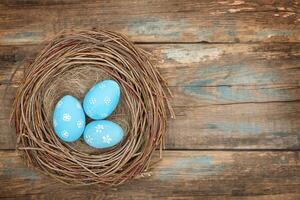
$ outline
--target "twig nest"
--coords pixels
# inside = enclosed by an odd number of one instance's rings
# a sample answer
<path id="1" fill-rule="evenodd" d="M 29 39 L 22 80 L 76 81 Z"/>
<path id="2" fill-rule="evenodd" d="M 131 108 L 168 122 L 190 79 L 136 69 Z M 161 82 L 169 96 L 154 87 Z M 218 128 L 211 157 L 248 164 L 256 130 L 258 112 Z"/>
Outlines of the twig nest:
<path id="1" fill-rule="evenodd" d="M 74 184 L 98 184 L 115 185 L 140 175 L 149 165 L 151 157 L 154 151 L 163 141 L 163 137 L 166 130 L 167 115 L 174 115 L 167 98 L 168 91 L 163 79 L 147 57 L 147 53 L 133 44 L 120 34 L 108 31 L 78 31 L 76 32 L 63 32 L 52 40 L 37 57 L 33 63 L 26 70 L 23 81 L 18 90 L 13 107 L 12 119 L 14 120 L 18 138 L 17 145 L 23 156 L 29 164 L 49 175 L 65 183 Z M 52 118 L 54 107 L 60 98 L 66 95 L 72 95 L 82 102 L 85 95 L 94 84 L 105 79 L 115 80 L 121 88 L 121 95 L 120 102 L 114 112 L 108 119 L 117 123 L 123 128 L 125 137 L 120 144 L 109 149 L 101 150 L 89 147 L 84 143 L 82 138 L 74 143 L 66 143 L 61 141 L 54 132 L 52 124 Z"/>

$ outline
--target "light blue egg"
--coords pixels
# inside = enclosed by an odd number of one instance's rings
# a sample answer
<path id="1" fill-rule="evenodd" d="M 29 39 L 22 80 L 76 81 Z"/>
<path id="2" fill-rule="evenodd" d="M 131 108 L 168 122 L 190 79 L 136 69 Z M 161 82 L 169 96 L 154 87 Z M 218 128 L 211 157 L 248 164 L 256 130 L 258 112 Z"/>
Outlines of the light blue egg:
<path id="1" fill-rule="evenodd" d="M 58 137 L 62 140 L 66 142 L 71 142 L 75 141 L 80 138 L 85 128 L 85 115 L 82 107 L 80 103 L 75 97 L 68 95 L 66 95 L 59 100 L 55 107 L 53 115 L 53 124 L 54 130 Z"/>
<path id="2" fill-rule="evenodd" d="M 124 135 L 123 129 L 117 124 L 111 121 L 105 120 L 99 120 L 97 121 L 93 121 L 88 124 L 85 129 L 83 137 L 86 143 L 91 146 L 95 148 L 107 148 L 112 147 L 117 144 L 123 139 Z"/>
<path id="3" fill-rule="evenodd" d="M 88 116 L 93 119 L 99 120 L 100 119 L 104 119 L 111 115 L 117 106 L 120 98 L 120 88 L 117 82 L 116 82 L 112 80 L 105 80 L 96 84 L 89 90 L 84 98 L 83 104 L 84 110 L 87 115 Z"/>

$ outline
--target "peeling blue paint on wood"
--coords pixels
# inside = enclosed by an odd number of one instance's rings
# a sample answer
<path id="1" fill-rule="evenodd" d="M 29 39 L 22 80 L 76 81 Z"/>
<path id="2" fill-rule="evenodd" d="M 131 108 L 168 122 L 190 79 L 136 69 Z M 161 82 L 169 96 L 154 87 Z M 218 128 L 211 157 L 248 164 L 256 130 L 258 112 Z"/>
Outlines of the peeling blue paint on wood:
<path id="1" fill-rule="evenodd" d="M 237 34 L 237 27 L 236 22 L 233 21 L 228 24 L 225 25 L 220 23 L 219 21 L 214 21 L 211 25 L 211 26 L 206 27 L 201 30 L 197 31 L 196 38 L 200 41 L 219 42 L 218 40 L 220 35 L 225 38 L 229 41 L 235 42 L 239 42 L 240 40 Z"/>
<path id="2" fill-rule="evenodd" d="M 204 125 L 204 128 L 209 129 L 213 129 L 218 130 L 223 133 L 226 134 L 234 134 L 238 133 L 243 134 L 258 134 L 262 133 L 262 127 L 256 123 L 246 122 L 239 122 L 235 123 L 225 122 L 219 122 L 217 123 Z"/>
<path id="3" fill-rule="evenodd" d="M 241 88 L 242 89 L 233 89 L 232 87 L 228 86 L 220 86 L 218 87 L 217 88 L 217 96 L 218 96 L 224 100 L 244 101 L 252 101 L 256 98 L 254 97 L 253 99 L 253 96 L 249 90 Z"/>
<path id="4" fill-rule="evenodd" d="M 216 28 L 212 27 L 214 28 L 206 28 L 202 30 L 199 30 L 197 34 L 197 36 L 198 40 L 203 41 L 211 41 L 213 39 L 214 33 Z"/>
<path id="5" fill-rule="evenodd" d="M 19 32 L 15 33 L 10 33 L 4 34 L 1 36 L 0 37 L 0 43 L 25 43 L 35 41 L 42 41 L 44 38 L 43 34 L 39 32 Z"/>
<path id="6" fill-rule="evenodd" d="M 225 85 L 238 84 L 251 84 L 255 85 L 259 81 L 260 85 L 263 81 L 263 83 L 270 83 L 275 82 L 280 80 L 280 75 L 273 71 L 267 70 L 269 71 L 262 71 L 258 72 L 254 71 L 252 67 L 246 64 L 235 64 L 233 65 L 222 65 L 224 66 L 214 65 L 208 66 L 204 68 L 203 67 L 199 69 L 198 73 L 199 75 L 199 79 L 204 78 L 201 80 L 211 77 L 215 80 L 217 80 L 219 84 Z"/>
<path id="7" fill-rule="evenodd" d="M 216 163 L 213 156 L 209 156 L 205 155 L 202 156 L 194 156 L 183 158 L 178 158 L 175 162 L 171 163 L 170 168 L 159 171 L 159 176 L 158 176 L 160 180 L 168 180 L 176 178 L 176 175 L 180 174 L 184 174 L 186 178 L 198 178 L 202 176 L 206 176 L 217 175 L 221 173 L 230 166 L 224 163 Z"/>
<path id="8" fill-rule="evenodd" d="M 0 175 L 3 177 L 7 177 L 8 179 L 12 179 L 16 177 L 19 178 L 25 179 L 34 180 L 40 179 L 40 177 L 33 171 L 25 166 L 20 166 L 17 168 L 13 168 L 14 165 L 11 160 L 6 160 L 2 163 L 3 165 L 4 166 L 0 168 Z"/>
<path id="9" fill-rule="evenodd" d="M 217 98 L 221 98 L 224 100 L 228 100 L 240 102 L 247 102 L 264 101 L 264 99 L 269 100 L 275 100 L 280 97 L 281 100 L 293 100 L 293 97 L 289 94 L 290 91 L 285 89 L 279 88 L 257 88 L 251 89 L 243 87 L 233 88 L 235 87 L 229 86 L 221 86 L 217 87 Z"/>
<path id="10" fill-rule="evenodd" d="M 213 102 L 254 102 L 275 101 L 279 100 L 282 101 L 288 101 L 298 99 L 291 93 L 291 89 L 279 88 L 249 88 L 241 86 L 236 86 L 218 85 L 214 87 L 190 86 L 183 87 L 185 95 L 191 95 L 198 98 L 200 100 L 209 100 Z M 201 83 L 207 84 L 210 81 L 201 81 Z"/>
<path id="11" fill-rule="evenodd" d="M 224 101 L 230 100 L 231 101 L 256 101 L 258 98 L 263 99 L 275 99 L 279 97 L 289 100 L 293 97 L 289 94 L 290 91 L 283 88 L 246 88 L 247 85 L 268 84 L 280 82 L 280 74 L 275 71 L 262 71 L 258 72 L 254 71 L 250 66 L 243 64 L 237 64 L 235 65 L 229 65 L 221 66 L 213 65 L 205 67 L 201 67 L 198 71 L 196 76 L 197 80 L 192 80 L 188 85 L 184 87 L 184 92 L 188 95 L 193 95 L 198 97 L 202 99 Z M 237 87 L 233 87 L 236 85 Z"/>
<path id="12" fill-rule="evenodd" d="M 285 137 L 289 136 L 291 133 L 284 131 L 277 131 L 279 132 L 274 132 L 272 133 L 274 136 Z"/>
<path id="13" fill-rule="evenodd" d="M 190 45 L 189 49 L 183 48 L 175 48 L 163 49 L 162 52 L 164 54 L 164 58 L 168 60 L 173 60 L 179 63 L 186 64 L 201 62 L 218 59 L 222 54 L 223 52 L 221 49 L 204 46 L 194 45 Z"/>
<path id="14" fill-rule="evenodd" d="M 145 35 L 150 36 L 148 35 L 159 36 L 165 36 L 170 38 L 171 39 L 176 39 L 180 37 L 181 33 L 182 32 L 175 31 L 171 31 L 172 29 L 176 30 L 180 30 L 184 29 L 188 26 L 184 20 L 177 21 L 173 21 L 167 20 L 161 18 L 157 18 L 151 17 L 153 18 L 149 18 L 145 19 L 146 18 L 136 19 L 131 21 L 127 24 L 129 33 L 137 35 Z"/>
<path id="15" fill-rule="evenodd" d="M 294 31 L 290 30 L 274 29 L 268 29 L 261 31 L 256 34 L 257 40 L 262 40 L 273 37 L 290 37 L 294 35 L 295 33 Z"/>
<path id="16" fill-rule="evenodd" d="M 247 122 L 243 121 L 245 122 L 238 122 L 234 123 L 228 122 L 220 122 L 205 124 L 203 125 L 203 129 L 212 129 L 215 131 L 219 131 L 220 133 L 236 135 L 237 134 L 245 135 L 260 134 L 267 134 L 271 136 L 284 137 L 293 137 L 297 138 L 297 133 L 290 131 L 275 131 L 275 130 L 271 128 L 267 128 L 263 126 L 265 124 L 259 124 L 251 121 Z M 297 142 L 295 143 L 290 143 L 289 147 L 294 147 L 292 146 L 298 145 L 298 143 L 297 139 L 293 142 Z"/>

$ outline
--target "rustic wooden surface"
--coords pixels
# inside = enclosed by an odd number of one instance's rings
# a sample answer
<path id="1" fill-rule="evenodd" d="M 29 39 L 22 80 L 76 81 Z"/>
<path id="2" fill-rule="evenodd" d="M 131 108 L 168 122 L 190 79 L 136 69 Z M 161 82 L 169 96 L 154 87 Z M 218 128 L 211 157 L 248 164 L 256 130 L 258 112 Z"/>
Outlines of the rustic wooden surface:
<path id="1" fill-rule="evenodd" d="M 27 1 L 11 0 L 0 2 L 0 158 L 0 198 L 9 199 L 75 199 L 84 197 L 95 199 L 266 199 L 300 199 L 300 46 L 300 0 L 276 1 L 263 0 L 247 1 L 240 0 L 198 1 L 189 0 L 117 1 L 72 0 L 39 1 L 35 0 Z M 162 161 L 143 177 L 123 186 L 102 190 L 97 187 L 75 187 L 62 185 L 26 166 L 14 150 L 16 139 L 14 130 L 9 125 L 9 115 L 15 92 L 21 80 L 24 69 L 35 57 L 48 39 L 63 29 L 75 29 L 84 29 L 105 28 L 125 34 L 138 45 L 153 54 L 153 61 L 169 85 L 174 95 L 172 102 L 177 116 L 176 120 L 170 120 L 166 140 L 166 151 Z M 13 79 L 9 79 L 16 68 L 18 69 Z"/>
<path id="2" fill-rule="evenodd" d="M 111 188 L 101 191 L 99 187 L 95 186 L 79 187 L 66 186 L 43 176 L 39 173 L 25 166 L 19 156 L 13 151 L 2 151 L 0 157 L 1 167 L 0 172 L 1 190 L 5 191 L 0 195 L 4 198 L 19 198 L 46 199 L 50 196 L 56 199 L 64 199 L 62 198 L 75 199 L 81 197 L 85 199 L 93 198 L 97 199 L 221 199 L 233 196 L 237 199 L 250 199 L 254 197 L 258 199 L 300 199 L 299 189 L 300 185 L 300 164 L 299 159 L 300 153 L 288 151 L 284 152 L 247 152 L 213 151 L 168 151 L 164 152 L 164 159 L 155 166 L 155 170 L 151 172 L 146 172 L 144 176 L 125 185 Z"/>
<path id="3" fill-rule="evenodd" d="M 167 138 L 167 148 L 179 149 L 233 149 L 253 148 L 266 149 L 295 149 L 299 148 L 300 113 L 295 111 L 300 110 L 300 69 L 299 65 L 300 51 L 300 44 L 174 44 L 139 45 L 150 52 L 156 58 L 155 62 L 161 73 L 167 81 L 174 95 L 173 103 L 177 116 L 176 120 L 170 120 Z M 4 67 L 0 68 L 0 83 L 4 83 L 0 87 L 1 93 L 7 89 L 6 99 L 0 99 L 0 107 L 3 111 L 0 115 L 1 144 L 3 148 L 9 149 L 15 147 L 15 138 L 9 125 L 9 114 L 14 95 L 22 76 L 24 63 L 32 61 L 40 48 L 35 45 L 17 45 L 0 47 L 0 52 L 4 58 L 0 62 Z M 15 68 L 20 68 L 12 81 L 9 80 Z"/>

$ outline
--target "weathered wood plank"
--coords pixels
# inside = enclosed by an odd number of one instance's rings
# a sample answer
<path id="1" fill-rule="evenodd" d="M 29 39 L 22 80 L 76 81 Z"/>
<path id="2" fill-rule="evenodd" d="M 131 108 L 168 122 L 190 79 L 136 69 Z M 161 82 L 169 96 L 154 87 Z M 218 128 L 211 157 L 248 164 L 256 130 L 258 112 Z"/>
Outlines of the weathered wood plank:
<path id="1" fill-rule="evenodd" d="M 181 106 L 175 106 L 176 119 L 169 120 L 169 125 L 166 137 L 166 148 L 169 149 L 300 149 L 300 104 L 298 100 L 294 102 L 278 102 L 256 103 L 245 103 L 219 104 L 195 107 L 185 106 L 183 101 Z M 15 134 L 14 130 L 9 124 L 9 113 L 12 101 L 8 100 L 2 108 L 4 118 L 0 119 L 0 128 L 1 132 L 0 139 L 0 149 L 10 149 L 15 148 Z"/>
<path id="2" fill-rule="evenodd" d="M 299 121 L 300 113 L 300 102 L 291 102 L 289 103 L 258 103 L 218 105 L 203 107 L 181 107 L 174 109 L 178 117 L 174 120 L 170 120 L 167 137 L 167 148 L 176 149 L 300 149 L 300 125 Z"/>
<path id="3" fill-rule="evenodd" d="M 170 45 L 163 44 L 159 45 L 140 45 L 151 53 L 155 59 L 154 63 L 158 68 L 170 87 L 174 88 L 175 93 L 193 100 L 191 106 L 196 106 L 203 105 L 202 101 L 207 98 L 207 102 L 214 100 L 223 103 L 229 103 L 233 101 L 269 101 L 292 100 L 299 90 L 300 80 L 300 69 L 299 65 L 300 57 L 300 44 L 240 44 L 230 45 L 226 44 L 210 45 L 200 44 Z M 19 83 L 25 66 L 34 59 L 41 46 L 32 45 L 26 46 L 0 46 L 0 84 Z M 12 82 L 10 80 L 11 74 L 19 67 Z M 180 102 L 175 101 L 175 104 L 180 106 Z"/>
<path id="4" fill-rule="evenodd" d="M 26 167 L 18 156 L 14 151 L 0 151 L 0 198 L 39 199 L 46 199 L 50 198 L 59 199 L 66 197 L 71 200 L 81 195 L 87 198 L 110 199 L 210 199 L 283 199 L 296 199 L 300 198 L 300 171 L 299 152 L 221 152 L 217 151 L 213 152 L 201 151 L 165 151 L 163 160 L 158 163 L 151 172 L 145 173 L 145 178 L 134 180 L 127 184 L 117 187 L 102 190 L 96 186 L 81 187 L 67 186 L 57 182 L 47 177 L 32 169 Z"/>
<path id="5" fill-rule="evenodd" d="M 212 148 L 225 149 L 237 148 L 284 149 L 284 148 L 297 149 L 300 145 L 300 102 L 300 70 L 299 66 L 300 56 L 300 44 L 264 44 L 206 45 L 200 44 L 190 45 L 164 45 L 141 45 L 156 57 L 155 63 L 168 83 L 174 95 L 172 103 L 178 116 L 176 120 L 170 120 L 166 147 L 170 149 L 180 148 L 185 149 L 208 149 Z M 9 114 L 16 89 L 22 75 L 23 67 L 32 61 L 41 47 L 34 45 L 27 45 L 23 46 L 0 46 L 0 84 L 0 94 L 4 93 L 6 87 L 8 87 L 5 99 L 0 98 L 0 124 L 1 136 L 0 144 L 2 149 L 10 149 L 15 147 L 15 138 L 13 130 L 8 125 Z M 20 68 L 15 77 L 11 82 L 9 78 L 15 69 Z"/>
<path id="6" fill-rule="evenodd" d="M 0 44 L 4 44 L 39 43 L 45 39 L 50 37 L 64 29 L 82 29 L 101 28 L 113 30 L 126 34 L 133 40 L 137 42 L 197 42 L 201 41 L 214 42 L 300 42 L 300 19 L 299 15 L 300 5 L 297 0 L 285 1 L 266 1 L 262 0 L 250 1 L 237 1 L 233 0 L 219 1 L 215 0 L 195 1 L 191 0 L 183 2 L 179 0 L 131 1 L 124 0 L 120 1 L 93 1 L 2 1 L 0 4 Z"/>

